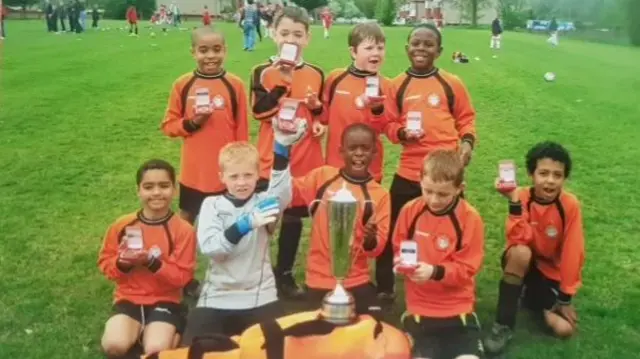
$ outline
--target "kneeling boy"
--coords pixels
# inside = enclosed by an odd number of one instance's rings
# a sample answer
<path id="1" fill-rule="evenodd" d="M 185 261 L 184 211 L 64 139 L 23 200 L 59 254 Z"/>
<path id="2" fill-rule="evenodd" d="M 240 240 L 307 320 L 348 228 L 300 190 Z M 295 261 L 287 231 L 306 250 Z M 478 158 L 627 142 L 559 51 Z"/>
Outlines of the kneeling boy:
<path id="1" fill-rule="evenodd" d="M 294 180 L 293 206 L 308 206 L 313 223 L 306 265 L 306 281 L 310 303 L 315 307 L 319 307 L 324 296 L 336 287 L 336 280 L 331 270 L 331 265 L 333 256 L 329 243 L 329 232 L 326 202 L 333 194 L 345 186 L 359 202 L 352 246 L 352 258 L 336 258 L 336 260 L 351 260 L 350 270 L 342 285 L 353 295 L 357 314 L 370 314 L 376 316 L 380 314 L 380 308 L 376 295 L 376 288 L 370 281 L 368 259 L 377 257 L 383 250 L 387 239 L 389 224 L 390 202 L 388 191 L 381 186 L 369 173 L 369 167 L 376 152 L 377 133 L 368 125 L 360 122 L 346 127 L 342 134 L 340 151 L 344 165 L 341 169 L 329 166 L 324 166 L 311 171 L 308 175 Z"/>
<path id="2" fill-rule="evenodd" d="M 167 162 L 160 160 L 150 160 L 143 164 L 137 172 L 138 195 L 143 207 L 137 212 L 123 216 L 110 226 L 105 236 L 98 262 L 99 268 L 106 277 L 116 283 L 114 310 L 116 314 L 107 321 L 102 339 L 102 348 L 109 358 L 124 357 L 141 337 L 145 354 L 151 354 L 175 347 L 184 324 L 183 311 L 181 305 L 183 287 L 193 279 L 195 264 L 195 234 L 191 225 L 172 212 L 170 207 L 175 191 L 176 177 L 174 168 Z"/>
<path id="3" fill-rule="evenodd" d="M 462 198 L 464 166 L 457 151 L 435 150 L 428 155 L 424 161 L 421 178 L 422 196 L 407 203 L 400 212 L 393 237 L 396 271 L 402 267 L 406 268 L 405 295 L 407 310 L 402 319 L 403 326 L 413 339 L 415 357 L 439 359 L 476 359 L 482 356 L 482 349 L 479 322 L 474 312 L 476 279 L 484 257 L 484 224 L 477 210 Z M 415 248 L 416 260 L 413 266 L 404 266 L 402 252 Z"/>
<path id="4" fill-rule="evenodd" d="M 577 316 L 571 300 L 581 285 L 581 273 L 584 262 L 584 238 L 581 211 L 578 199 L 563 189 L 564 182 L 570 175 L 572 163 L 568 151 L 558 143 L 544 142 L 533 146 L 526 155 L 526 164 L 533 186 L 502 193 L 509 201 L 509 213 L 506 224 L 507 246 L 502 259 L 504 273 L 499 285 L 499 295 L 496 321 L 489 336 L 485 339 L 485 347 L 488 352 L 501 353 L 513 336 L 519 300 L 524 286 L 523 305 L 542 314 L 546 324 L 558 337 L 568 337 L 574 333 L 577 323 Z"/>
<path id="5" fill-rule="evenodd" d="M 210 264 L 197 305 L 189 314 L 183 344 L 189 346 L 195 337 L 217 334 L 231 336 L 240 334 L 247 328 L 261 321 L 277 317 L 283 314 L 278 300 L 275 280 L 270 261 L 269 249 L 275 223 L 281 212 L 291 202 L 291 179 L 288 161 L 291 146 L 306 134 L 306 121 L 298 121 L 298 132 L 291 134 L 282 134 L 275 126 L 274 158 L 268 190 L 263 192 L 256 192 L 256 185 L 259 178 L 259 157 L 257 149 L 247 142 L 230 143 L 222 149 L 219 156 L 220 176 L 226 187 L 225 194 L 208 197 L 203 203 L 197 227 L 197 235 L 200 252 L 210 258 Z"/>

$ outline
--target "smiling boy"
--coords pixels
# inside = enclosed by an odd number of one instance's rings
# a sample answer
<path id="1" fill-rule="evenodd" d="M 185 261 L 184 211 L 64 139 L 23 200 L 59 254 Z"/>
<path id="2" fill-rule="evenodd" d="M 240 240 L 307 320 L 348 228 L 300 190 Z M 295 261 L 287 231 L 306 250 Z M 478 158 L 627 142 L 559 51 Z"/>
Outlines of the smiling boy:
<path id="1" fill-rule="evenodd" d="M 391 224 L 393 228 L 400 211 L 405 204 L 421 195 L 421 170 L 424 157 L 437 149 L 457 150 L 464 165 L 469 163 L 476 140 L 475 119 L 475 111 L 468 92 L 463 82 L 456 76 L 437 67 L 436 63 L 442 51 L 442 40 L 440 31 L 433 25 L 425 24 L 414 28 L 410 31 L 405 48 L 411 66 L 403 73 L 393 79 L 395 106 L 399 115 L 399 121 L 390 122 L 384 131 L 391 142 L 402 144 L 402 150 L 398 167 L 390 188 L 392 201 Z M 389 241 L 385 250 L 378 259 L 376 265 L 376 276 L 381 298 L 385 300 L 393 300 L 395 279 L 392 270 L 392 249 Z M 417 129 L 407 124 L 410 119 L 418 123 Z"/>
<path id="2" fill-rule="evenodd" d="M 522 305 L 536 312 L 557 337 L 569 337 L 575 333 L 578 321 L 572 299 L 582 284 L 582 272 L 585 256 L 583 225 L 580 204 L 575 196 L 563 189 L 564 183 L 571 173 L 572 163 L 569 153 L 562 145 L 552 142 L 543 142 L 532 147 L 526 155 L 526 166 L 533 185 L 508 192 L 500 191 L 509 201 L 509 213 L 506 224 L 506 248 L 502 258 L 504 272 L 499 285 L 499 295 L 496 320 L 485 344 L 487 351 L 493 353 L 502 352 L 513 337 L 519 301 L 524 290 Z"/>
<path id="3" fill-rule="evenodd" d="M 197 69 L 180 77 L 174 82 L 165 116 L 161 126 L 166 136 L 183 138 L 180 181 L 180 198 L 179 203 L 181 217 L 193 224 L 205 197 L 224 192 L 224 186 L 220 179 L 218 163 L 214 159 L 225 145 L 231 142 L 248 140 L 248 133 L 246 91 L 241 79 L 225 71 L 223 65 L 226 55 L 226 45 L 223 35 L 209 27 L 203 27 L 192 31 L 192 53 L 197 65 Z M 198 98 L 205 98 L 203 103 L 198 103 Z"/>
<path id="4" fill-rule="evenodd" d="M 108 358 L 124 357 L 140 339 L 145 354 L 151 354 L 175 347 L 184 326 L 184 320 L 181 305 L 183 287 L 193 279 L 196 257 L 195 249 L 196 245 L 193 227 L 170 210 L 175 190 L 175 169 L 168 163 L 161 160 L 151 160 L 144 163 L 138 170 L 136 178 L 138 194 L 143 209 L 124 216 L 110 226 L 104 238 L 104 243 L 99 255 L 98 265 L 102 273 L 116 284 L 114 296 L 114 314 L 106 323 L 102 340 L 102 348 Z M 135 246 L 130 234 L 136 231 L 138 242 Z"/>
<path id="5" fill-rule="evenodd" d="M 324 296 L 336 286 L 336 280 L 331 270 L 333 254 L 330 252 L 326 203 L 335 192 L 343 188 L 348 189 L 358 201 L 358 209 L 351 251 L 351 258 L 339 258 L 335 260 L 351 260 L 352 264 L 343 284 L 344 288 L 350 291 L 354 298 L 357 314 L 370 314 L 376 316 L 380 315 L 380 307 L 377 300 L 375 287 L 370 281 L 368 260 L 379 255 L 384 247 L 388 237 L 390 200 L 388 192 L 370 174 L 369 167 L 376 153 L 376 132 L 365 123 L 355 123 L 346 127 L 342 133 L 339 151 L 344 165 L 340 168 L 325 165 L 311 172 L 306 176 L 294 179 L 293 205 L 308 206 L 312 219 L 312 227 L 307 258 L 306 279 L 309 302 L 314 308 L 318 308 Z"/>
<path id="6" fill-rule="evenodd" d="M 326 163 L 331 166 L 340 168 L 344 165 L 343 157 L 340 152 L 342 133 L 347 126 L 354 123 L 366 123 L 374 129 L 376 134 L 376 151 L 369 170 L 376 181 L 381 182 L 383 174 L 383 146 L 377 135 L 383 132 L 388 122 L 395 119 L 394 108 L 392 100 L 392 87 L 391 82 L 379 73 L 385 58 L 385 36 L 379 25 L 370 22 L 356 25 L 351 31 L 348 37 L 348 46 L 353 63 L 346 69 L 336 69 L 330 73 L 325 83 L 322 99 L 327 112 L 323 118 L 324 123 L 328 125 L 328 131 L 326 147 Z M 368 81 L 377 81 L 377 91 L 373 94 L 367 94 L 367 85 Z"/>
<path id="7" fill-rule="evenodd" d="M 297 117 L 305 120 L 313 128 L 303 139 L 292 148 L 291 159 L 291 172 L 294 177 L 304 176 L 312 170 L 321 166 L 324 162 L 321 141 L 326 128 L 318 121 L 325 111 L 318 97 L 322 92 L 324 73 L 320 68 L 303 60 L 303 53 L 311 37 L 309 30 L 309 16 L 303 8 L 285 7 L 276 18 L 274 24 L 274 40 L 279 51 L 285 43 L 297 45 L 299 51 L 297 64 L 283 63 L 276 55 L 268 61 L 255 67 L 251 77 L 251 105 L 254 118 L 260 122 L 258 145 L 260 153 L 260 188 L 266 188 L 273 161 L 273 153 L 272 149 L 273 135 L 272 118 L 277 115 L 285 99 L 295 100 L 298 104 Z M 285 211 L 278 240 L 278 258 L 275 270 L 279 294 L 291 298 L 300 298 L 303 292 L 295 282 L 292 272 L 302 232 L 302 218 L 308 215 L 305 208 L 292 207 Z"/>

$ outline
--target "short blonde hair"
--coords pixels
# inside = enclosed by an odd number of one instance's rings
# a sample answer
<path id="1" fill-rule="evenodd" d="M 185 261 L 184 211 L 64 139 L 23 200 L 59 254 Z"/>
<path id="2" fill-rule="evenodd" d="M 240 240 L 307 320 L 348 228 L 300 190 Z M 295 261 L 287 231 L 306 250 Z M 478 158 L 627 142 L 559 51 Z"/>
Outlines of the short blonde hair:
<path id="1" fill-rule="evenodd" d="M 454 186 L 459 187 L 463 183 L 464 177 L 464 166 L 457 151 L 447 150 L 435 150 L 426 156 L 423 163 L 422 172 L 422 177 L 429 176 L 429 178 L 435 182 L 453 182 Z"/>
<path id="2" fill-rule="evenodd" d="M 224 172 L 225 166 L 231 164 L 246 163 L 255 164 L 257 169 L 259 166 L 259 156 L 258 151 L 255 146 L 248 142 L 244 141 L 230 142 L 222 148 L 219 154 L 219 167 L 221 172 Z"/>

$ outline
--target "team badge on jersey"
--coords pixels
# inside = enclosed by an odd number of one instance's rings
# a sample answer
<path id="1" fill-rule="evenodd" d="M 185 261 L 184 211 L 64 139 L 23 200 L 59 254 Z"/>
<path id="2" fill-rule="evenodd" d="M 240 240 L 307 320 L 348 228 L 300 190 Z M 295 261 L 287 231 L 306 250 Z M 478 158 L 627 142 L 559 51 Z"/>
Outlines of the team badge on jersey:
<path id="1" fill-rule="evenodd" d="M 440 97 L 436 94 L 433 93 L 428 96 L 427 101 L 430 106 L 435 108 L 440 106 Z"/>
<path id="2" fill-rule="evenodd" d="M 213 99 L 213 104 L 215 109 L 223 109 L 225 105 L 225 103 L 224 98 L 220 95 L 216 95 Z"/>
<path id="3" fill-rule="evenodd" d="M 553 226 L 548 226 L 546 229 L 546 233 L 549 238 L 556 238 L 558 234 L 558 230 Z"/>
<path id="4" fill-rule="evenodd" d="M 448 249 L 450 245 L 450 241 L 448 237 L 443 235 L 437 238 L 437 240 L 436 244 L 438 249 L 442 251 L 444 251 Z"/>

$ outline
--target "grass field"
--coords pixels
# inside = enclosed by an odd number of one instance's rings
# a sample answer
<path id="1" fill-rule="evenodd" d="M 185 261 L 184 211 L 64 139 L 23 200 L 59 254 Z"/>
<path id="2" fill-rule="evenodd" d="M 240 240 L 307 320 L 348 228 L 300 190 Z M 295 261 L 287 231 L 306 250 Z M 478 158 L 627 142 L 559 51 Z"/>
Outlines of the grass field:
<path id="1" fill-rule="evenodd" d="M 189 32 L 175 32 L 152 39 L 144 28 L 139 38 L 129 38 L 123 31 L 90 32 L 80 35 L 48 35 L 42 22 L 8 21 L 8 37 L 0 46 L 2 53 L 0 103 L 0 191 L 2 219 L 0 225 L 0 358 L 99 358 L 99 338 L 111 306 L 112 285 L 96 269 L 96 259 L 104 231 L 114 219 L 137 208 L 134 174 L 140 162 L 155 156 L 179 164 L 180 143 L 164 137 L 159 128 L 172 81 L 195 66 L 189 54 Z M 477 311 L 487 326 L 495 313 L 506 204 L 491 188 L 499 159 L 514 158 L 522 168 L 524 152 L 535 142 L 548 139 L 563 142 L 572 152 L 575 168 L 567 187 L 581 198 L 587 238 L 587 260 L 583 287 L 575 301 L 580 315 L 580 332 L 573 340 L 561 341 L 548 337 L 522 315 L 510 359 L 567 358 L 633 358 L 640 352 L 640 252 L 637 248 L 640 212 L 640 191 L 637 185 L 640 151 L 638 144 L 640 104 L 640 53 L 637 49 L 564 40 L 559 48 L 549 48 L 541 36 L 506 33 L 498 59 L 491 56 L 488 31 L 445 29 L 444 52 L 438 65 L 459 75 L 469 87 L 476 108 L 479 143 L 467 176 L 467 197 L 483 216 L 486 224 L 486 263 L 479 277 Z M 330 40 L 323 40 L 319 28 L 304 57 L 328 71 L 349 63 L 346 47 L 347 27 L 336 27 Z M 223 25 L 230 46 L 226 68 L 248 80 L 251 67 L 275 53 L 271 40 L 259 44 L 255 53 L 242 52 L 241 32 L 232 25 Z M 387 59 L 383 72 L 393 77 L 409 65 L 404 50 L 407 28 L 387 29 Z M 396 168 L 399 148 L 388 145 L 385 172 L 387 186 Z M 482 60 L 459 66 L 450 61 L 450 53 L 456 49 Z M 556 83 L 546 83 L 541 76 L 549 70 L 558 74 Z M 304 264 L 302 253 L 296 270 L 301 279 Z M 257 122 L 252 121 L 251 136 L 256 140 Z M 114 22 L 103 25 L 115 27 L 123 24 Z"/>

